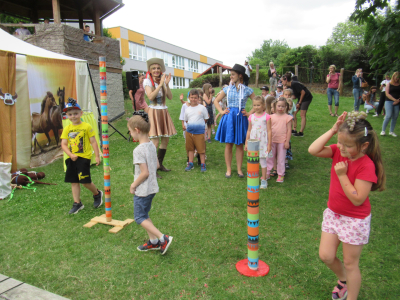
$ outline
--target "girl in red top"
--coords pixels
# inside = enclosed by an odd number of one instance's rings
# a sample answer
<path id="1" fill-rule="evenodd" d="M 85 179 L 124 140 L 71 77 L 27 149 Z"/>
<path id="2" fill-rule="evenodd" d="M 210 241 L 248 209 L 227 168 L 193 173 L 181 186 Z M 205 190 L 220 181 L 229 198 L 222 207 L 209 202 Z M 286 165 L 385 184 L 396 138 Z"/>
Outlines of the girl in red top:
<path id="1" fill-rule="evenodd" d="M 386 178 L 384 172 L 378 139 L 376 134 L 369 122 L 365 120 L 366 112 L 352 112 L 346 121 L 347 112 L 344 112 L 337 120 L 332 128 L 313 142 L 309 149 L 309 153 L 317 157 L 332 158 L 331 177 L 328 206 L 323 215 L 322 230 L 319 252 L 320 259 L 337 275 L 339 280 L 332 293 L 332 299 L 342 299 L 353 300 L 357 299 L 361 284 L 361 276 L 358 264 L 363 245 L 368 243 L 371 217 L 371 208 L 368 196 L 370 191 L 384 190 Z M 342 242 L 344 264 L 338 259 L 336 255 L 340 242 Z M 338 132 L 338 140 L 337 144 L 326 146 L 327 142 Z"/>

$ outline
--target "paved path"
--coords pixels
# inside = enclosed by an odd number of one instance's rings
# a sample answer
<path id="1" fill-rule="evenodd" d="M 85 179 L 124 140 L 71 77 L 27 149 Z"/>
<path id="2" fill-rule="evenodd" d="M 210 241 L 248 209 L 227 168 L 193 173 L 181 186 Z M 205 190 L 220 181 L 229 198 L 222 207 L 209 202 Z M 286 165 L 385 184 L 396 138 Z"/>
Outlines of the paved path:
<path id="1" fill-rule="evenodd" d="M 6 276 L 0 274 L 0 300 L 68 300 L 68 299 L 38 288 L 22 282 Z"/>

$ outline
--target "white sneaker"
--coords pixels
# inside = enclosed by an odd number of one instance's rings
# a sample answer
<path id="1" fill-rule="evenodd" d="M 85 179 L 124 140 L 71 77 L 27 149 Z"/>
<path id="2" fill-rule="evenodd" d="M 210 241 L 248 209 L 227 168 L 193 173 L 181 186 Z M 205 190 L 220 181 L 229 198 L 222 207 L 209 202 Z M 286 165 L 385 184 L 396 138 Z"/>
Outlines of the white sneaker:
<path id="1" fill-rule="evenodd" d="M 376 113 L 372 116 L 374 117 L 378 117 L 378 114 Z"/>
<path id="2" fill-rule="evenodd" d="M 389 136 L 390 135 L 394 137 L 397 137 L 397 135 L 393 132 L 389 132 Z"/>
<path id="3" fill-rule="evenodd" d="M 261 189 L 267 189 L 268 184 L 267 181 L 268 180 L 261 180 L 260 190 Z"/>
<path id="4" fill-rule="evenodd" d="M 383 136 L 387 135 L 386 134 L 385 131 L 381 131 L 380 135 Z"/>

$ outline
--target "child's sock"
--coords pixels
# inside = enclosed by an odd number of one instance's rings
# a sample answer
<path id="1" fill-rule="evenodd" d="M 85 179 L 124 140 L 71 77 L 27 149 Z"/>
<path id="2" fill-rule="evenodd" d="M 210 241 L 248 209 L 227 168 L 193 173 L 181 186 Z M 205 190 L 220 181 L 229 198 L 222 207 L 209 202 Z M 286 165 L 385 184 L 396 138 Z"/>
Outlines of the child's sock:
<path id="1" fill-rule="evenodd" d="M 164 239 L 164 233 L 160 239 L 159 239 L 162 244 L 165 240 Z"/>
<path id="2" fill-rule="evenodd" d="M 158 244 L 159 239 L 153 239 L 155 240 L 151 239 L 150 240 L 151 244 L 155 245 Z"/>

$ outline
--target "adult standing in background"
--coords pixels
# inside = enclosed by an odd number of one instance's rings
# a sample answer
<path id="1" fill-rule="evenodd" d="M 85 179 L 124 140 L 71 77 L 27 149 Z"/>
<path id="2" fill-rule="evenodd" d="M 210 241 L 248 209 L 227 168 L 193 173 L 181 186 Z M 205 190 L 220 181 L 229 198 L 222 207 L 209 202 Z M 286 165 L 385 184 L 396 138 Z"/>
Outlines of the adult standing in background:
<path id="1" fill-rule="evenodd" d="M 386 135 L 385 131 L 390 119 L 391 119 L 390 130 L 388 134 L 394 137 L 398 137 L 394 132 L 395 127 L 399 113 L 400 93 L 400 76 L 399 72 L 394 72 L 391 78 L 391 80 L 387 85 L 385 91 L 386 95 L 385 108 L 386 113 L 385 118 L 383 122 L 381 135 Z"/>
<path id="2" fill-rule="evenodd" d="M 145 91 L 143 85 L 144 78 L 144 74 L 139 74 L 138 77 L 139 84 L 139 88 L 133 96 L 133 90 L 129 90 L 129 95 L 132 102 L 132 106 L 134 111 L 143 110 L 147 113 L 148 111 L 148 106 L 146 102 L 144 97 Z"/>
<path id="3" fill-rule="evenodd" d="M 277 91 L 276 90 L 278 82 L 278 77 L 277 72 L 275 68 L 274 63 L 271 61 L 269 64 L 268 77 L 269 75 L 270 88 L 271 92 Z"/>
<path id="4" fill-rule="evenodd" d="M 249 65 L 247 60 L 245 60 L 245 62 L 244 66 L 246 70 L 245 73 L 247 76 L 246 80 L 245 78 L 244 81 L 244 85 L 247 86 L 248 86 L 251 73 L 252 69 L 253 68 Z"/>
<path id="5" fill-rule="evenodd" d="M 327 92 L 328 100 L 328 109 L 329 107 L 330 116 L 334 117 L 338 117 L 339 98 L 340 84 L 340 73 L 336 73 L 336 66 L 332 64 L 329 68 L 329 72 L 327 76 L 326 81 L 328 84 Z M 335 104 L 335 114 L 332 113 L 332 96 L 333 96 Z"/>
<path id="6" fill-rule="evenodd" d="M 30 31 L 26 28 L 22 26 L 21 27 L 15 30 L 15 35 L 22 36 L 27 35 L 31 35 Z M 19 25 L 23 25 L 24 24 L 23 22 L 19 22 Z"/>
<path id="7" fill-rule="evenodd" d="M 148 72 L 146 73 L 146 77 L 143 82 L 145 92 L 150 102 L 148 109 L 148 113 L 150 122 L 150 128 L 149 137 L 158 150 L 159 169 L 158 170 L 166 172 L 172 171 L 163 166 L 163 162 L 169 141 L 169 137 L 175 135 L 177 133 L 169 113 L 166 104 L 166 98 L 172 100 L 172 93 L 169 87 L 169 83 L 171 79 L 171 74 L 167 75 L 163 74 L 166 70 L 163 59 L 157 58 L 154 58 L 147 60 L 147 64 Z M 158 148 L 160 137 L 161 139 L 161 144 Z M 157 174 L 158 179 L 162 177 Z"/>
<path id="8" fill-rule="evenodd" d="M 296 107 L 296 111 L 294 114 L 295 123 L 294 121 L 294 129 L 292 132 L 295 136 L 300 137 L 304 137 L 304 131 L 306 124 L 306 114 L 309 106 L 313 98 L 313 97 L 309 90 L 301 83 L 297 81 L 292 81 L 292 72 L 287 72 L 282 78 L 282 83 L 287 87 L 292 89 L 294 95 L 298 100 Z M 296 131 L 297 121 L 296 114 L 300 111 L 301 119 L 301 128 L 299 132 Z"/>
<path id="9" fill-rule="evenodd" d="M 248 117 L 253 113 L 253 108 L 248 114 L 245 109 L 246 103 L 249 97 L 253 99 L 255 95 L 252 89 L 244 85 L 243 82 L 247 79 L 246 68 L 236 63 L 233 68 L 229 70 L 230 74 L 231 84 L 228 86 L 223 88 L 214 100 L 214 104 L 220 115 L 222 115 L 215 138 L 218 142 L 225 143 L 225 159 L 227 170 L 225 174 L 225 178 L 231 178 L 232 172 L 231 166 L 232 162 L 232 156 L 233 146 L 235 143 L 236 149 L 237 174 L 241 179 L 245 176 L 242 171 L 242 166 L 244 151 L 244 146 L 246 139 L 248 124 Z M 227 102 L 227 108 L 223 110 L 219 103 L 226 96 Z"/>
<path id="10" fill-rule="evenodd" d="M 354 109 L 355 111 L 359 111 L 359 105 L 360 107 L 363 92 L 362 83 L 365 82 L 366 82 L 363 78 L 363 73 L 361 68 L 359 68 L 358 70 L 357 68 L 355 75 L 354 74 L 352 78 L 353 86 L 354 105 Z"/>
<path id="11" fill-rule="evenodd" d="M 380 89 L 381 91 L 379 103 L 378 107 L 375 114 L 372 116 L 375 117 L 379 116 L 381 113 L 385 103 L 386 94 L 385 93 L 386 86 L 390 83 L 390 76 L 388 72 L 385 76 L 385 78 L 381 83 Z"/>

